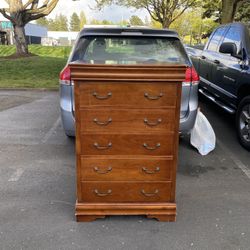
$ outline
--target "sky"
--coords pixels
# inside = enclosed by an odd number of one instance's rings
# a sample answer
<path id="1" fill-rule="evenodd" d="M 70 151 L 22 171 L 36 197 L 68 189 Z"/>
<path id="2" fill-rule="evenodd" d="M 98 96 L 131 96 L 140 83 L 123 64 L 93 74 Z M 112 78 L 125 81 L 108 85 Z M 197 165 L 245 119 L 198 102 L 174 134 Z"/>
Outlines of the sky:
<path id="1" fill-rule="evenodd" d="M 68 0 L 59 0 L 59 2 L 55 9 L 53 11 L 49 16 L 49 17 L 53 17 L 57 14 L 63 14 L 69 17 L 74 12 L 75 12 L 79 14 L 81 10 L 83 10 L 88 20 L 94 19 L 103 20 L 105 19 L 110 21 L 117 22 L 128 19 L 133 15 L 138 15 L 143 21 L 147 15 L 147 13 L 145 10 L 137 11 L 135 9 L 131 9 L 118 6 L 114 5 L 106 7 L 102 10 L 101 11 L 93 10 L 93 8 L 95 5 L 95 0 L 80 0 L 76 1 Z M 5 2 L 4 0 L 0 0 L 0 8 L 5 7 L 7 7 Z M 2 15 L 1 17 L 0 15 L 0 19 L 3 19 Z M 23 0 L 24 3 L 27 0 Z"/>

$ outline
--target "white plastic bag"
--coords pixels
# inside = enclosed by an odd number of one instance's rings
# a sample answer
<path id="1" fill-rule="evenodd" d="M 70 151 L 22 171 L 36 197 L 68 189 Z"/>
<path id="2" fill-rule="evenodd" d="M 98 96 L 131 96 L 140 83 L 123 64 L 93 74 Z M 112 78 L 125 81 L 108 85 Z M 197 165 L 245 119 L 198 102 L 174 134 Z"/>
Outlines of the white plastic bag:
<path id="1" fill-rule="evenodd" d="M 213 129 L 209 122 L 202 112 L 199 109 L 198 111 L 194 127 L 191 132 L 191 136 L 190 141 L 193 146 L 198 149 L 199 153 L 202 155 L 206 155 L 210 152 L 215 149 L 216 137 Z"/>

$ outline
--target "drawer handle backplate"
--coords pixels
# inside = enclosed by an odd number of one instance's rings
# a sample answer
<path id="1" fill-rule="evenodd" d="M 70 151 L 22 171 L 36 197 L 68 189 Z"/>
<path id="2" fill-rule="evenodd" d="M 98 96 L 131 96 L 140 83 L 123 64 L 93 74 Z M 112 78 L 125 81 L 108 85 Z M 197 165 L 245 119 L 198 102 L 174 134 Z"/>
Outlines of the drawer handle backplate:
<path id="1" fill-rule="evenodd" d="M 108 98 L 112 97 L 112 93 L 110 92 L 105 96 L 99 96 L 97 92 L 93 92 L 93 96 L 97 99 L 102 100 L 110 99 Z"/>
<path id="2" fill-rule="evenodd" d="M 98 125 L 102 126 L 106 126 L 112 122 L 112 118 L 109 118 L 107 121 L 103 122 L 100 121 L 96 118 L 94 118 L 93 121 Z"/>
<path id="3" fill-rule="evenodd" d="M 162 119 L 160 118 L 155 122 L 149 122 L 147 118 L 145 118 L 144 121 L 145 124 L 152 127 L 152 126 L 156 126 L 160 124 L 162 121 Z"/>
<path id="4" fill-rule="evenodd" d="M 108 193 L 101 193 L 97 190 L 99 189 L 95 189 L 94 191 L 97 196 L 101 196 L 102 197 L 110 195 L 112 192 L 112 190 L 110 189 L 106 192 Z"/>
<path id="5" fill-rule="evenodd" d="M 161 98 L 162 96 L 163 98 L 163 93 L 161 93 L 157 96 L 152 96 L 147 93 L 144 93 L 144 97 L 150 100 L 157 100 Z"/>
<path id="6" fill-rule="evenodd" d="M 112 143 L 110 141 L 107 146 L 101 146 L 96 142 L 95 141 L 94 146 L 95 148 L 99 150 L 106 150 L 112 147 Z"/>
<path id="7" fill-rule="evenodd" d="M 148 168 L 143 167 L 142 169 L 145 173 L 150 174 L 154 174 L 160 171 L 160 167 L 156 167 L 155 170 L 151 170 L 153 171 L 146 169 Z"/>
<path id="8" fill-rule="evenodd" d="M 145 148 L 148 150 L 155 150 L 161 146 L 160 142 L 159 144 L 158 142 L 154 147 L 150 147 L 147 143 L 144 143 L 143 146 Z"/>
<path id="9" fill-rule="evenodd" d="M 144 196 L 148 197 L 152 197 L 158 194 L 159 192 L 159 190 L 157 189 L 152 193 L 146 193 L 142 188 L 141 192 Z"/>
<path id="10" fill-rule="evenodd" d="M 98 173 L 99 174 L 106 174 L 112 171 L 112 167 L 108 167 L 107 170 L 102 170 L 98 168 L 100 167 L 94 167 L 94 171 Z"/>
<path id="11" fill-rule="evenodd" d="M 101 193 L 96 189 L 95 188 L 94 192 L 97 196 L 104 197 L 112 194 L 112 190 L 109 189 L 109 191 L 108 189 L 106 193 Z"/>

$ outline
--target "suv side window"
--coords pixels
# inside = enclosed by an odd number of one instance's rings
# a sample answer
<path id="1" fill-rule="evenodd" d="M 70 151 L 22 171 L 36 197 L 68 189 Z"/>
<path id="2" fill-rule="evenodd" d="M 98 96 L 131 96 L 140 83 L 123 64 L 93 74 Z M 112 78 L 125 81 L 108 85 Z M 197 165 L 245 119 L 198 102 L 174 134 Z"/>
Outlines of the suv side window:
<path id="1" fill-rule="evenodd" d="M 232 25 L 226 34 L 225 37 L 223 41 L 224 42 L 222 43 L 227 42 L 235 43 L 237 47 L 237 53 L 240 54 L 241 50 L 241 30 L 238 28 L 233 26 Z"/>
<path id="2" fill-rule="evenodd" d="M 208 46 L 207 50 L 213 51 L 217 51 L 219 43 L 220 43 L 220 41 L 226 30 L 226 27 L 220 27 L 222 28 L 218 28 L 213 35 L 213 37 L 212 37 Z"/>

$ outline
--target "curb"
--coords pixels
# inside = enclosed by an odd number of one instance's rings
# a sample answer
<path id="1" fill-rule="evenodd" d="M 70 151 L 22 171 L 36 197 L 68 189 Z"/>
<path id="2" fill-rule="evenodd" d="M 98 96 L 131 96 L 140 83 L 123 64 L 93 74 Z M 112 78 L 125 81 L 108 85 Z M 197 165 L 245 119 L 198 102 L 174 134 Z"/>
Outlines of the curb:
<path id="1" fill-rule="evenodd" d="M 54 91 L 59 91 L 59 88 L 1 88 L 0 86 L 0 91 L 51 91 L 56 92 Z"/>

